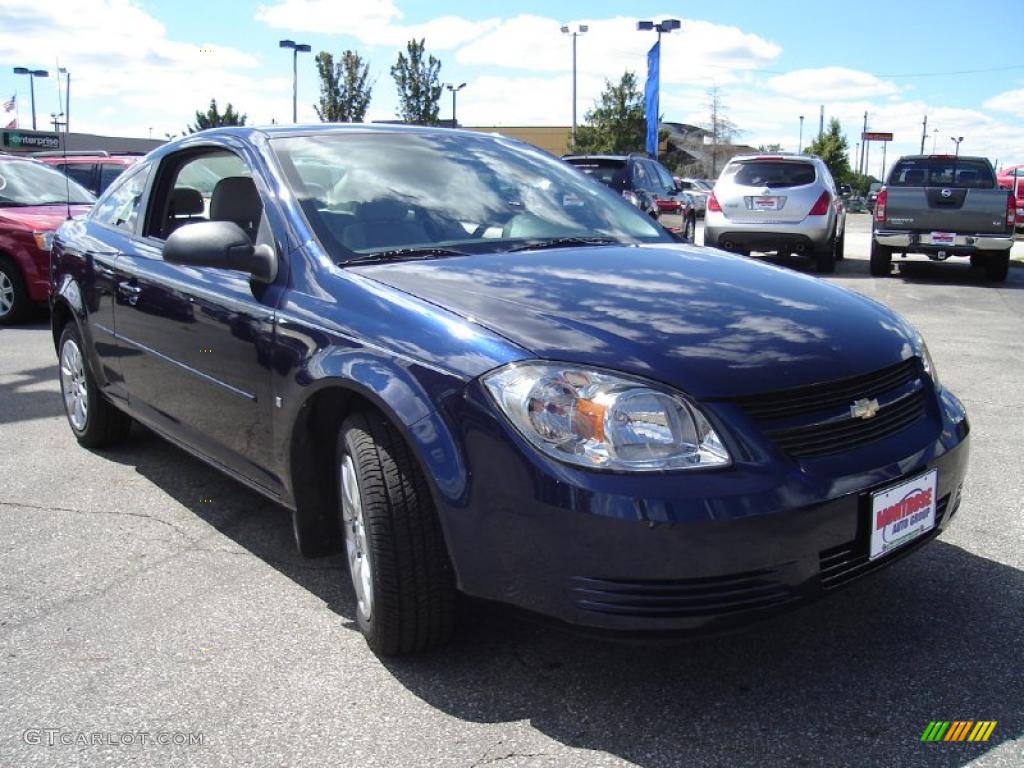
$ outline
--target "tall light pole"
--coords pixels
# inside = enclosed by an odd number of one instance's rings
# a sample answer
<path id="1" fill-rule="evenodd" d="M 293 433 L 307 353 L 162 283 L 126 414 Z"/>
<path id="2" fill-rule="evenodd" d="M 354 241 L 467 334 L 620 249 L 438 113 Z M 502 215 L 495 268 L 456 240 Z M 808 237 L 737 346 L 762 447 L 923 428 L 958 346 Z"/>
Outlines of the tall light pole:
<path id="1" fill-rule="evenodd" d="M 799 119 L 799 124 L 800 126 L 799 131 L 798 154 L 802 154 L 802 137 L 804 120 L 804 116 L 800 114 Z"/>
<path id="2" fill-rule="evenodd" d="M 36 117 L 34 95 L 34 78 L 38 77 L 45 78 L 49 76 L 49 72 L 41 69 L 33 70 L 23 67 L 13 67 L 14 74 L 23 75 L 28 75 L 30 79 L 31 109 L 32 111 L 32 129 L 36 131 Z"/>
<path id="3" fill-rule="evenodd" d="M 656 160 L 658 155 L 658 130 L 660 103 L 660 39 L 662 32 L 667 33 L 681 28 L 681 22 L 677 19 L 666 19 L 657 23 L 647 20 L 637 21 L 637 30 L 642 31 L 657 30 L 657 42 L 648 58 L 648 77 L 645 89 L 645 107 L 647 122 L 647 150 Z"/>
<path id="4" fill-rule="evenodd" d="M 572 149 L 575 150 L 577 125 L 577 37 L 587 32 L 589 28 L 588 25 L 580 24 L 575 31 L 571 31 L 569 25 L 564 25 L 560 28 L 562 33 L 571 35 L 572 39 L 572 118 L 571 141 Z"/>
<path id="5" fill-rule="evenodd" d="M 464 82 L 456 86 L 453 84 L 446 84 L 445 86 L 452 95 L 452 117 L 453 127 L 457 128 L 458 126 L 456 116 L 456 99 L 457 93 L 465 87 L 468 83 Z"/>
<path id="6" fill-rule="evenodd" d="M 955 155 L 957 159 L 959 155 L 959 148 L 961 143 L 965 137 L 961 136 L 959 137 L 950 137 L 950 140 L 954 142 L 956 148 Z"/>
<path id="7" fill-rule="evenodd" d="M 280 40 L 279 47 L 293 49 L 293 123 L 297 123 L 297 56 L 299 52 L 310 52 L 312 47 L 308 44 L 298 44 L 292 40 Z"/>
<path id="8" fill-rule="evenodd" d="M 64 126 L 65 132 L 69 132 L 70 112 L 70 73 L 65 67 L 58 67 L 58 95 L 60 95 L 60 75 L 62 74 L 66 77 L 65 88 L 65 95 Z"/>
<path id="9" fill-rule="evenodd" d="M 936 145 L 937 135 L 940 131 L 935 127 L 932 131 L 933 135 L 932 154 L 935 154 L 936 150 Z"/>

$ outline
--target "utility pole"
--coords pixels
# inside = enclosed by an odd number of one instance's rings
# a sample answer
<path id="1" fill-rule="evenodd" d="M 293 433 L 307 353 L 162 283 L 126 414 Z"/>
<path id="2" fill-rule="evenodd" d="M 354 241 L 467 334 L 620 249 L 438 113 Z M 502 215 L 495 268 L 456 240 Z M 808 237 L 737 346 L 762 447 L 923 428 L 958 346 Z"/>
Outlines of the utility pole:
<path id="1" fill-rule="evenodd" d="M 922 134 L 921 141 L 920 154 L 923 155 L 925 151 L 925 144 L 927 133 L 927 115 L 925 115 L 923 119 L 922 127 Z"/>
<path id="2" fill-rule="evenodd" d="M 862 139 L 860 156 L 858 162 L 858 173 L 865 175 L 866 165 L 865 159 L 867 142 L 863 137 L 867 130 L 868 112 L 865 110 L 862 134 Z"/>
<path id="3" fill-rule="evenodd" d="M 819 143 L 823 137 L 824 125 L 824 105 L 820 105 L 819 124 L 819 132 L 818 137 Z"/>

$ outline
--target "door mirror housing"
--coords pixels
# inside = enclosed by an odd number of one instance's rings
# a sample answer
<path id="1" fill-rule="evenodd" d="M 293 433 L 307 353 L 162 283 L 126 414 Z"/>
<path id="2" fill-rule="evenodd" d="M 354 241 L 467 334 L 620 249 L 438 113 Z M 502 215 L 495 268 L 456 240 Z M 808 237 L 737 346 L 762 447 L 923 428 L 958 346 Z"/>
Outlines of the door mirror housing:
<path id="1" fill-rule="evenodd" d="M 202 267 L 214 267 L 247 272 L 258 282 L 271 283 L 277 274 L 277 259 L 272 247 L 263 244 L 254 245 L 242 229 L 233 222 L 219 221 L 190 223 L 177 229 L 168 237 L 163 252 L 165 262 Z"/>

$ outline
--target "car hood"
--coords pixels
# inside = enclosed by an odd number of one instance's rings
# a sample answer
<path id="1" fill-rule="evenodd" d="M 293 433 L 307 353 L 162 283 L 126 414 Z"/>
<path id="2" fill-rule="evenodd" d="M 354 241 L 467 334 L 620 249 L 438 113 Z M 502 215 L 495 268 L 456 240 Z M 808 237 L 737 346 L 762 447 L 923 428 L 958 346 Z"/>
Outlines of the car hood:
<path id="1" fill-rule="evenodd" d="M 869 373 L 912 356 L 913 332 L 900 317 L 875 302 L 816 278 L 714 250 L 679 245 L 583 247 L 467 256 L 430 261 L 375 264 L 350 268 L 365 276 L 453 311 L 506 337 L 541 358 L 585 364 L 636 374 L 667 383 L 702 398 L 736 397 Z"/>
<path id="2" fill-rule="evenodd" d="M 45 231 L 56 230 L 68 217 L 68 208 L 64 203 L 56 205 L 14 207 L 0 208 L 0 222 L 10 223 L 36 231 Z M 88 212 L 90 205 L 73 205 L 70 206 L 71 216 L 78 216 Z"/>

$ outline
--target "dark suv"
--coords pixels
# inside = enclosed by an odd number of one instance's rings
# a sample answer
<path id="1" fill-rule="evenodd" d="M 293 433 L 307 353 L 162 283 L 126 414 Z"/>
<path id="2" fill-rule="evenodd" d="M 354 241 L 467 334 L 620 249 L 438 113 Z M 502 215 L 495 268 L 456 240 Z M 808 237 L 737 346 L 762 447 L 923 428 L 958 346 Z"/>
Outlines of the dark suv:
<path id="1" fill-rule="evenodd" d="M 36 153 L 36 158 L 60 171 L 76 181 L 95 195 L 101 195 L 123 171 L 138 161 L 139 155 L 113 155 L 104 151 L 90 151 L 88 152 L 56 152 Z"/>
<path id="2" fill-rule="evenodd" d="M 564 155 L 563 160 L 575 166 L 585 173 L 607 185 L 653 218 L 657 218 L 661 212 L 678 212 L 683 218 L 684 236 L 692 241 L 696 217 L 692 201 L 684 196 L 667 169 L 658 162 L 643 155 L 610 155 Z"/>

